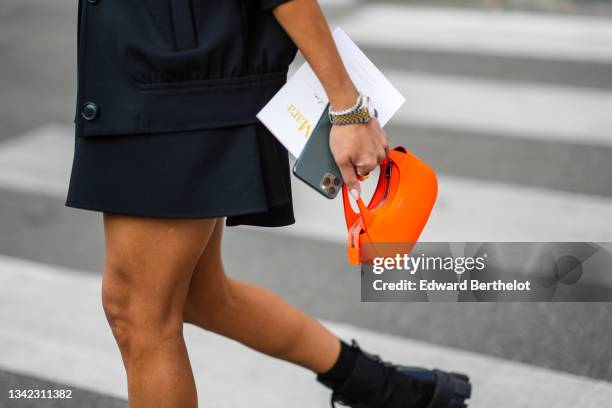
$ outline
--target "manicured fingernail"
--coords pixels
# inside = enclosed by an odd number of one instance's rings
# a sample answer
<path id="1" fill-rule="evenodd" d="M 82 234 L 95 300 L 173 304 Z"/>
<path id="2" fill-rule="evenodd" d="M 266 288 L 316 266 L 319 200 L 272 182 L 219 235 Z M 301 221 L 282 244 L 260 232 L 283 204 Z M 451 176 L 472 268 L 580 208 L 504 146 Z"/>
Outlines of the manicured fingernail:
<path id="1" fill-rule="evenodd" d="M 350 192 L 351 196 L 356 200 L 359 199 L 359 191 L 356 189 L 351 189 Z"/>

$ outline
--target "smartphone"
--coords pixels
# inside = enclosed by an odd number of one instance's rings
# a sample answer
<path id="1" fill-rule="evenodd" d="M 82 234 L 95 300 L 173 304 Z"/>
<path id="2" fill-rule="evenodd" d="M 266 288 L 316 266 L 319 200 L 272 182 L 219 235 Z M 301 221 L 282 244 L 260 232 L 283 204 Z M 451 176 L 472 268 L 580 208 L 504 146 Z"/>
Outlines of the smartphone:
<path id="1" fill-rule="evenodd" d="M 341 189 L 342 183 L 342 179 L 341 174 L 331 152 L 329 142 L 332 125 L 329 116 L 329 105 L 328 105 L 301 153 L 294 165 L 293 172 L 298 178 L 327 198 L 332 199 L 336 197 Z"/>

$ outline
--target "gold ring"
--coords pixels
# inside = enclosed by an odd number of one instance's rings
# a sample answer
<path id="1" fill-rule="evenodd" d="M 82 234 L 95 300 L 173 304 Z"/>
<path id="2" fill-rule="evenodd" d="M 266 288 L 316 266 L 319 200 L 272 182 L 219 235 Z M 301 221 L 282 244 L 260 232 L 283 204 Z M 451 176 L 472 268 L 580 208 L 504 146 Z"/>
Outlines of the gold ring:
<path id="1" fill-rule="evenodd" d="M 364 180 L 370 177 L 371 173 L 369 172 L 367 172 L 363 173 L 358 170 L 356 170 L 357 175 L 362 179 Z"/>

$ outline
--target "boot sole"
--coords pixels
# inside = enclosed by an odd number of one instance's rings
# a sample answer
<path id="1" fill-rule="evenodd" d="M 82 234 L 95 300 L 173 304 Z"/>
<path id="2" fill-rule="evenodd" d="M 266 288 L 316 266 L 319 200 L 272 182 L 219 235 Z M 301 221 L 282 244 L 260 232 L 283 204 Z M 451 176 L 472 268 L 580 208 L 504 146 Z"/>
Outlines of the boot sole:
<path id="1" fill-rule="evenodd" d="M 468 408 L 467 400 L 471 397 L 472 387 L 468 376 L 462 373 L 448 372 L 437 369 L 433 371 L 436 375 L 436 387 L 428 408 Z"/>

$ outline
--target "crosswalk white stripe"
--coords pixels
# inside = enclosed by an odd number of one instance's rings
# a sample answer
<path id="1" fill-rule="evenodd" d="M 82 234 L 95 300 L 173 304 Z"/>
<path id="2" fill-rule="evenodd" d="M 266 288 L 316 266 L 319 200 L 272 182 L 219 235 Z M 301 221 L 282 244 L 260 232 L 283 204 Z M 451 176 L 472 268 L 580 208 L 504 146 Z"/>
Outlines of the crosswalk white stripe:
<path id="1" fill-rule="evenodd" d="M 601 91 L 552 85 L 465 78 L 414 73 L 392 70 L 387 70 L 386 74 L 407 100 L 393 120 L 393 124 L 415 125 L 469 132 L 473 131 L 493 137 L 517 137 L 558 142 L 612 146 L 612 92 Z"/>
<path id="2" fill-rule="evenodd" d="M 3 368 L 124 398 L 127 394 L 120 357 L 106 324 L 100 302 L 100 276 L 4 256 L 0 257 L 0 359 Z M 467 372 L 472 376 L 475 386 L 472 406 L 504 408 L 516 407 L 605 408 L 612 397 L 612 384 L 468 352 L 437 346 L 340 324 L 327 323 L 342 338 L 356 338 L 366 350 L 382 353 L 385 358 L 400 362 L 429 367 L 450 368 Z M 198 386 L 201 406 L 220 407 L 252 406 L 257 407 L 284 407 L 307 408 L 327 406 L 328 393 L 314 382 L 314 376 L 309 372 L 255 353 L 235 343 L 192 327 L 187 327 L 185 333 Z"/>
<path id="3" fill-rule="evenodd" d="M 431 8 L 405 5 L 380 3 L 365 5 L 333 22 L 345 29 L 358 44 L 386 48 L 392 48 L 399 52 L 404 48 L 409 48 L 458 52 L 482 53 L 490 55 L 517 56 L 541 59 L 553 59 L 612 63 L 612 19 L 599 17 L 547 15 L 494 10 L 474 10 L 446 8 Z"/>

